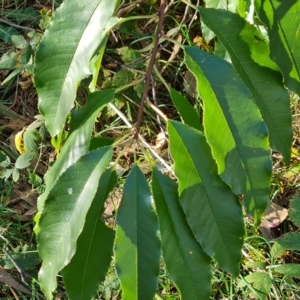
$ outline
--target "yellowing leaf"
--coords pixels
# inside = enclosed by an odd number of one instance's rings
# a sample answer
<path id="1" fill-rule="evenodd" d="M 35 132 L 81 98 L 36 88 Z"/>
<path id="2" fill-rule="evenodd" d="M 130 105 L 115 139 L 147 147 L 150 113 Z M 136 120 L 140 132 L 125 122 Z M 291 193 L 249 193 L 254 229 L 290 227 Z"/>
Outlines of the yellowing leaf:
<path id="1" fill-rule="evenodd" d="M 15 136 L 15 144 L 16 148 L 20 154 L 24 154 L 26 151 L 24 144 L 23 135 L 23 134 L 25 130 L 23 129 L 22 131 L 18 132 Z"/>

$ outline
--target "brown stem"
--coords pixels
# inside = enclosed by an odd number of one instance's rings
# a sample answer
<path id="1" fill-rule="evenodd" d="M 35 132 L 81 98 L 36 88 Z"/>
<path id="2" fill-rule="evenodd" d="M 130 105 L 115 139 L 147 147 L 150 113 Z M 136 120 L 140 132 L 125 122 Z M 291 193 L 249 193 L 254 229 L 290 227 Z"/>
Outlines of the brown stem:
<path id="1" fill-rule="evenodd" d="M 151 79 L 152 72 L 155 62 L 157 53 L 158 53 L 159 38 L 163 35 L 163 31 L 164 13 L 166 5 L 166 0 L 161 0 L 159 11 L 159 16 L 158 29 L 156 35 L 153 49 L 149 64 L 148 69 L 145 76 L 145 86 L 142 97 L 136 125 L 134 134 L 134 138 L 138 140 L 138 135 L 143 116 L 143 114 L 144 106 L 147 101 L 148 95 Z"/>

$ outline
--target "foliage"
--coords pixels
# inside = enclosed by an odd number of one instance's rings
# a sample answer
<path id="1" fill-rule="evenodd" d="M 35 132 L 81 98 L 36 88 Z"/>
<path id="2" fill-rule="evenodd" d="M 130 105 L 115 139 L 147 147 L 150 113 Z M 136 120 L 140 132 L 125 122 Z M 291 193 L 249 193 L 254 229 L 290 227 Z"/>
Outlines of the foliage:
<path id="1" fill-rule="evenodd" d="M 196 7 L 182 0 L 179 6 L 196 13 L 192 19 L 198 29 L 202 25 L 205 40 L 201 39 L 200 47 L 194 45 L 189 28 L 175 20 L 177 26 L 164 34 L 163 27 L 168 21 L 165 1 L 142 4 L 135 10 L 136 4 L 130 2 L 120 6 L 119 0 L 94 0 L 87 2 L 76 0 L 65 0 L 53 13 L 45 9 L 40 12 L 39 26 L 46 30 L 37 47 L 30 44 L 34 37 L 17 44 L 16 31 L 5 27 L 0 38 L 14 45 L 17 51 L 7 54 L 0 62 L 14 76 L 29 70 L 33 63 L 33 81 L 39 97 L 38 107 L 56 152 L 56 159 L 45 175 L 45 190 L 38 200 L 35 230 L 42 265 L 39 274 L 39 283 L 47 299 L 51 299 L 57 287 L 57 276 L 61 274 L 69 299 L 90 299 L 95 297 L 100 283 L 114 280 L 107 272 L 112 264 L 120 281 L 123 299 L 153 299 L 158 288 L 159 269 L 162 257 L 170 277 L 183 299 L 209 299 L 211 292 L 212 268 L 216 264 L 235 278 L 240 274 L 241 250 L 245 239 L 244 218 L 245 214 L 254 218 L 255 227 L 259 225 L 264 211 L 268 204 L 272 169 L 271 152 L 275 150 L 281 153 L 285 164 L 290 163 L 292 131 L 288 88 L 298 94 L 300 89 L 298 47 L 299 3 L 282 3 L 277 0 L 255 1 L 255 24 L 248 23 L 244 18 L 251 12 L 245 1 L 206 1 L 205 7 Z M 22 129 L 16 137 L 17 147 L 21 153 L 13 168 L 3 157 L 1 164 L 5 167 L 4 179 L 12 175 L 17 181 L 16 172 L 28 167 L 38 152 L 35 141 L 39 139 L 38 127 L 42 126 L 39 116 L 37 124 Z M 252 264 L 253 273 L 245 274 L 239 282 L 239 288 L 250 287 L 264 300 L 276 283 L 263 264 Z M 166 75 L 171 59 L 165 66 L 158 55 L 161 49 L 168 47 L 169 43 L 174 43 L 172 55 L 180 61 L 184 55 L 184 64 L 176 65 L 177 84 Z M 194 99 L 188 99 L 178 88 L 178 80 L 186 68 L 194 76 L 196 83 Z M 116 191 L 121 191 L 121 198 L 113 224 L 104 221 L 106 199 Z M 164 105 L 157 105 L 156 89 L 158 85 L 172 101 L 178 115 L 172 116 Z M 132 45 L 114 49 L 113 41 L 118 35 L 125 39 L 133 28 L 136 35 Z M 136 28 L 143 19 L 150 23 L 158 20 L 156 28 L 149 34 L 141 35 Z M 112 60 L 118 56 L 127 68 L 115 71 L 105 69 L 107 56 Z M 115 126 L 121 134 L 106 134 L 118 116 L 132 131 L 123 130 L 124 126 Z M 275 272 L 296 278 L 299 270 L 291 266 L 275 268 Z M 156 126 L 160 128 L 163 139 L 154 145 L 148 143 Z M 174 167 L 170 167 L 163 156 L 163 148 L 168 145 Z M 121 158 L 125 152 L 132 152 L 133 156 L 124 163 Z M 201 22 L 194 22 L 196 14 L 200 15 Z M 150 85 L 153 102 L 148 97 Z M 294 212 L 295 222 L 299 222 L 298 214 Z M 106 295 L 108 291 L 103 287 L 101 292 Z M 182 42 L 183 35 L 188 43 Z"/>

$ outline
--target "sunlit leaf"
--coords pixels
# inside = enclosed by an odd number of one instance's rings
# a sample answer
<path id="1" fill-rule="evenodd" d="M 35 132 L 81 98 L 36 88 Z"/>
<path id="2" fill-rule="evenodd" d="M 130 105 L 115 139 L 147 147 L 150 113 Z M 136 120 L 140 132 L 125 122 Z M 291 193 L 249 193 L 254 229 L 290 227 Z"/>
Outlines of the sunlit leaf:
<path id="1" fill-rule="evenodd" d="M 89 1 L 71 0 L 65 0 L 61 6 L 56 10 L 52 18 L 50 25 L 46 31 L 43 38 L 38 47 L 35 57 L 34 79 L 36 88 L 39 96 L 39 108 L 44 117 L 47 128 L 52 136 L 56 135 L 62 130 L 66 120 L 75 100 L 76 90 L 78 82 L 90 74 L 89 64 L 91 59 L 101 42 L 105 38 L 108 31 L 117 24 L 118 20 L 114 15 L 118 4 L 118 0 L 93 0 Z"/>
<path id="2" fill-rule="evenodd" d="M 300 1 L 263 0 L 255 0 L 255 7 L 259 17 L 267 28 L 270 42 L 271 57 L 277 64 L 281 70 L 284 78 L 284 81 L 288 88 L 300 95 L 300 43 L 299 34 L 300 22 L 299 18 L 300 6 Z"/>
<path id="3" fill-rule="evenodd" d="M 243 242 L 243 233 L 244 235 L 242 210 L 237 198 L 232 192 L 228 185 L 224 183 L 218 174 L 217 170 L 217 166 L 212 156 L 210 148 L 205 139 L 204 135 L 200 132 L 186 125 L 173 121 L 168 121 L 168 131 L 170 138 L 170 151 L 175 164 L 175 172 L 179 181 L 179 190 L 181 203 L 187 217 L 187 220 L 196 238 L 200 243 L 206 254 L 215 258 L 223 269 L 230 272 L 236 276 L 239 272 L 239 264 L 241 257 L 241 249 Z"/>
<path id="4" fill-rule="evenodd" d="M 116 183 L 116 175 L 110 168 L 101 176 L 97 192 L 90 208 L 86 216 L 86 220 L 82 231 L 77 241 L 77 245 L 76 252 L 68 265 L 63 270 L 63 277 L 68 296 L 72 299 L 91 299 L 95 296 L 101 281 L 105 279 L 105 275 L 109 267 L 112 256 L 113 244 L 115 235 L 113 230 L 109 228 L 102 222 L 101 217 L 103 210 L 103 205 L 110 191 L 112 190 Z"/>
<path id="5" fill-rule="evenodd" d="M 95 120 L 96 117 L 99 113 L 113 98 L 114 90 L 107 90 L 90 94 L 85 105 L 74 112 L 71 117 L 69 136 L 54 164 L 45 175 L 46 191 L 38 198 L 38 212 L 40 213 L 43 208 L 45 199 L 46 199 L 55 182 L 65 170 L 77 161 L 82 156 L 88 152 L 91 135 Z M 39 213 L 36 218 L 37 224 L 38 222 Z M 35 230 L 38 231 L 38 223 Z"/>
<path id="6" fill-rule="evenodd" d="M 106 168 L 111 158 L 112 150 L 110 147 L 104 147 L 89 153 L 80 158 L 79 160 L 64 172 L 56 182 L 47 197 L 45 206 L 40 219 L 40 229 L 37 236 L 39 254 L 43 262 L 39 274 L 39 281 L 42 289 L 45 295 L 48 299 L 52 299 L 52 293 L 56 287 L 56 277 L 59 271 L 69 263 L 76 250 L 76 245 L 77 239 L 83 228 L 87 212 L 97 191 L 99 179 Z"/>
<path id="7" fill-rule="evenodd" d="M 269 46 L 264 40 L 261 34 L 255 27 L 239 16 L 228 11 L 202 8 L 198 8 L 201 13 L 201 18 L 208 27 L 213 30 L 229 53 L 234 67 L 252 93 L 267 125 L 270 137 L 270 143 L 272 148 L 282 153 L 286 164 L 289 164 L 291 152 L 292 133 L 290 101 L 288 92 L 283 85 L 282 76 L 278 69 L 277 65 L 270 59 L 270 53 Z"/>
<path id="8" fill-rule="evenodd" d="M 229 63 L 218 57 L 209 54 L 195 47 L 186 47 L 186 62 L 188 67 L 194 74 L 198 81 L 198 91 L 204 103 L 204 131 L 212 150 L 213 155 L 217 162 L 219 173 L 224 181 L 230 185 L 236 194 L 244 194 L 244 204 L 248 213 L 254 216 L 256 225 L 259 224 L 261 216 L 267 205 L 269 200 L 269 190 L 272 167 L 268 139 L 268 133 L 258 108 L 251 94 Z"/>

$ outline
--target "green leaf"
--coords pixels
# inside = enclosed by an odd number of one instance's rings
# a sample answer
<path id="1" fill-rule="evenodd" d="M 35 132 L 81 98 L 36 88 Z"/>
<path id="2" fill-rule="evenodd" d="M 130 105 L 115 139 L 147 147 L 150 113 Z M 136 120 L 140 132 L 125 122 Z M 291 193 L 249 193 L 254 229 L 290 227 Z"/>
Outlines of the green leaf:
<path id="1" fill-rule="evenodd" d="M 78 160 L 82 156 L 88 152 L 90 140 L 96 116 L 100 113 L 99 112 L 114 98 L 114 90 L 107 90 L 93 93 L 88 96 L 87 103 L 72 114 L 70 125 L 70 131 L 69 136 L 62 149 L 55 163 L 46 174 L 45 177 L 46 191 L 39 197 L 37 206 L 39 213 L 43 210 L 44 202 L 55 182 L 64 171 Z M 38 232 L 38 221 L 39 215 L 38 213 L 35 219 L 37 225 L 34 230 Z"/>
<path id="2" fill-rule="evenodd" d="M 201 132 L 185 125 L 174 121 L 168 121 L 168 131 L 170 138 L 170 151 L 175 164 L 175 172 L 178 178 L 179 182 L 180 201 L 187 217 L 187 220 L 196 238 L 201 245 L 206 254 L 215 258 L 223 269 L 230 272 L 236 277 L 239 272 L 239 263 L 241 259 L 241 250 L 244 235 L 242 210 L 237 198 L 232 192 L 228 185 L 222 181 L 217 172 L 217 166 L 212 156 L 210 148 Z"/>
<path id="3" fill-rule="evenodd" d="M 17 53 L 13 52 L 9 53 L 4 53 L 0 60 L 0 69 L 3 70 L 12 70 L 16 68 L 18 61 L 16 57 L 17 55 Z M 0 84 L 3 85 L 3 83 Z"/>
<path id="4" fill-rule="evenodd" d="M 14 28 L 10 26 L 9 27 L 0 25 L 0 39 L 4 41 L 6 43 L 12 43 L 12 37 L 13 35 L 17 35 L 19 34 L 17 30 Z"/>
<path id="5" fill-rule="evenodd" d="M 210 293 L 211 270 L 210 269 L 210 258 L 204 252 L 201 247 L 195 239 L 187 222 L 183 211 L 179 203 L 178 188 L 176 183 L 155 169 L 153 172 L 152 183 L 152 190 L 158 214 L 160 227 L 163 256 L 170 277 L 179 289 L 182 299 L 196 300 L 201 299 L 209 299 Z"/>
<path id="6" fill-rule="evenodd" d="M 29 167 L 31 160 L 36 156 L 33 153 L 29 152 L 25 152 L 24 154 L 20 155 L 17 159 L 15 163 L 15 167 L 18 169 L 23 169 Z"/>
<path id="7" fill-rule="evenodd" d="M 272 284 L 272 280 L 269 275 L 269 274 L 261 272 L 256 272 L 249 275 L 244 278 L 248 283 L 252 283 L 252 287 L 257 291 L 261 300 L 266 299 L 267 299 L 268 295 L 269 295 L 271 286 Z"/>
<path id="8" fill-rule="evenodd" d="M 113 245 L 115 235 L 113 230 L 104 225 L 101 219 L 103 209 L 103 205 L 108 195 L 112 190 L 116 184 L 116 173 L 109 169 L 101 176 L 97 192 L 89 210 L 86 216 L 86 219 L 83 230 L 78 238 L 76 252 L 68 265 L 63 270 L 63 278 L 68 295 L 70 299 L 91 299 L 95 296 L 101 281 L 105 279 L 105 275 L 109 267 L 112 255 Z"/>
<path id="9" fill-rule="evenodd" d="M 96 90 L 98 78 L 102 62 L 103 56 L 105 51 L 105 47 L 107 42 L 108 36 L 107 36 L 101 41 L 98 52 L 92 59 L 90 63 L 90 67 L 91 71 L 93 77 L 91 82 L 89 86 L 89 90 L 92 92 L 94 92 Z"/>
<path id="10" fill-rule="evenodd" d="M 201 20 L 211 29 L 212 29 L 230 54 L 233 65 L 241 77 L 252 93 L 265 121 L 269 131 L 271 148 L 282 153 L 285 164 L 290 164 L 292 133 L 290 101 L 288 92 L 282 82 L 282 76 L 276 65 L 270 58 L 270 52 L 268 44 L 264 41 L 262 36 L 256 28 L 238 15 L 228 11 L 202 8 L 198 8 L 201 13 Z"/>
<path id="11" fill-rule="evenodd" d="M 284 78 L 284 81 L 288 88 L 300 95 L 300 51 L 299 28 L 300 24 L 299 21 L 300 1 L 263 0 L 255 0 L 255 7 L 260 19 L 264 23 L 267 28 L 270 42 L 271 57 L 277 64 L 281 70 Z"/>
<path id="12" fill-rule="evenodd" d="M 0 151 L 0 167 L 2 163 L 6 161 L 6 155 Z"/>
<path id="13" fill-rule="evenodd" d="M 19 171 L 17 168 L 15 168 L 13 169 L 12 178 L 14 182 L 17 182 L 19 179 L 19 174 L 20 176 Z"/>
<path id="14" fill-rule="evenodd" d="M 284 264 L 282 265 L 277 267 L 273 270 L 275 271 L 286 276 L 298 278 L 300 278 L 300 265 L 298 264 Z"/>
<path id="15" fill-rule="evenodd" d="M 117 228 L 115 246 L 115 257 L 117 274 L 120 279 L 122 288 L 122 300 L 135 300 L 139 299 L 146 300 L 153 300 L 157 286 L 157 279 L 159 272 L 160 242 L 157 235 L 158 227 L 157 218 L 153 210 L 151 195 L 146 179 L 140 169 L 136 166 L 134 166 L 125 183 L 122 199 L 117 216 Z"/>
<path id="16" fill-rule="evenodd" d="M 286 249 L 291 250 L 295 250 L 300 251 L 300 233 L 294 232 L 290 233 L 285 234 L 275 240 L 280 244 L 280 245 Z"/>
<path id="17" fill-rule="evenodd" d="M 19 49 L 23 49 L 27 47 L 28 45 L 28 44 L 24 36 L 17 34 L 19 35 L 14 35 L 11 37 L 12 43 L 15 47 Z"/>
<path id="18" fill-rule="evenodd" d="M 39 274 L 39 280 L 42 289 L 45 295 L 48 299 L 52 299 L 52 293 L 56 287 L 56 277 L 59 271 L 69 263 L 76 250 L 76 245 L 77 239 L 83 228 L 87 212 L 96 193 L 100 177 L 106 168 L 112 156 L 112 150 L 109 146 L 89 153 L 82 157 L 74 164 L 64 172 L 54 185 L 48 195 L 44 209 L 40 218 L 40 229 L 37 236 L 39 254 L 43 262 Z"/>
<path id="19" fill-rule="evenodd" d="M 38 147 L 35 141 L 38 133 L 36 129 L 32 129 L 34 130 L 26 129 L 23 135 L 24 144 L 26 151 L 32 152 L 34 153 L 38 153 Z"/>
<path id="20" fill-rule="evenodd" d="M 93 0 L 89 1 L 73 0 L 65 0 L 63 4 L 57 9 L 52 18 L 50 25 L 46 31 L 43 38 L 38 47 L 35 58 L 34 80 L 39 97 L 39 108 L 45 119 L 45 123 L 51 135 L 55 136 L 62 130 L 68 115 L 74 103 L 77 85 L 80 80 L 90 75 L 89 62 L 103 39 L 105 39 L 107 33 L 112 27 L 116 25 L 119 19 L 113 16 L 118 4 L 118 0 Z"/>
<path id="21" fill-rule="evenodd" d="M 181 118 L 184 123 L 201 131 L 203 131 L 203 127 L 201 123 L 200 122 L 200 118 L 195 110 L 186 98 L 184 97 L 177 91 L 172 88 L 171 87 L 169 91 L 172 100 Z"/>
<path id="22" fill-rule="evenodd" d="M 280 243 L 275 242 L 272 246 L 270 253 L 272 258 L 275 259 L 282 257 L 286 252 L 286 249 L 279 244 Z"/>
<path id="23" fill-rule="evenodd" d="M 296 194 L 290 201 L 289 216 L 292 222 L 299 228 L 300 226 L 300 194 Z"/>
<path id="24" fill-rule="evenodd" d="M 217 162 L 219 173 L 224 181 L 230 185 L 236 194 L 244 194 L 244 204 L 248 213 L 254 216 L 256 225 L 260 224 L 260 218 L 268 203 L 269 197 L 269 189 L 272 167 L 268 139 L 267 129 L 261 117 L 260 112 L 251 94 L 229 63 L 218 57 L 209 54 L 195 47 L 186 47 L 186 63 L 188 67 L 194 74 L 198 81 L 198 90 L 200 95 L 204 102 L 204 131 L 212 150 L 213 155 Z"/>
<path id="25" fill-rule="evenodd" d="M 98 136 L 100 137 L 93 137 L 90 142 L 89 151 L 91 151 L 104 146 L 108 146 L 113 144 L 114 143 L 114 139 L 111 139 L 106 137 L 102 137 Z"/>

